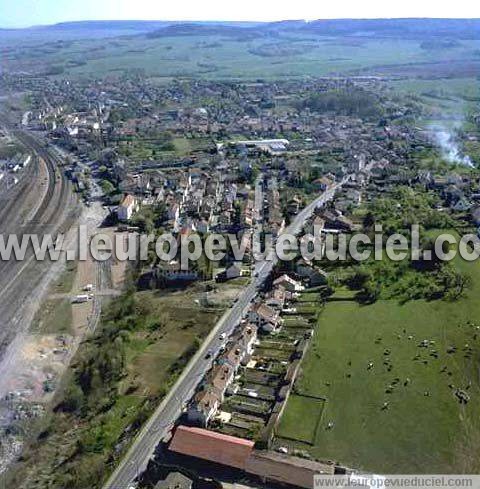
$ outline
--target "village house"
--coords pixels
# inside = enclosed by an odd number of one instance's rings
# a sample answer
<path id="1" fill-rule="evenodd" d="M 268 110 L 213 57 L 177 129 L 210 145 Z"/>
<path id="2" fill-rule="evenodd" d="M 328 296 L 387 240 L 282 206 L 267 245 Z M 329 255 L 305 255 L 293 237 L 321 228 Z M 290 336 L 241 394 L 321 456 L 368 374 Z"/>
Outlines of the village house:
<path id="1" fill-rule="evenodd" d="M 138 196 L 140 197 L 151 193 L 151 188 L 150 179 L 147 175 L 143 174 L 132 174 L 130 173 L 125 175 L 125 176 L 120 183 L 119 186 L 120 191 Z"/>
<path id="2" fill-rule="evenodd" d="M 187 411 L 187 417 L 189 421 L 194 424 L 206 427 L 212 418 L 217 412 L 221 402 L 217 394 L 214 390 L 208 388 L 197 393 L 194 398 Z"/>
<path id="3" fill-rule="evenodd" d="M 277 330 L 280 326 L 280 322 L 279 311 L 272 308 L 263 303 L 258 303 L 253 305 L 248 314 L 249 321 L 256 325 L 259 328 L 266 332 L 271 333 Z"/>
<path id="4" fill-rule="evenodd" d="M 221 403 L 223 402 L 226 390 L 232 382 L 236 371 L 234 366 L 225 361 L 215 366 L 209 373 L 206 378 L 201 390 L 195 396 L 187 411 L 187 416 L 190 422 L 203 426 L 207 426 L 212 417 L 215 415 Z M 235 359 L 232 356 L 232 361 Z"/>
<path id="5" fill-rule="evenodd" d="M 253 208 L 254 206 L 252 201 L 248 200 L 246 205 L 242 213 L 241 220 L 242 227 L 251 228 L 253 224 Z"/>
<path id="6" fill-rule="evenodd" d="M 288 203 L 287 206 L 287 210 L 288 214 L 293 215 L 299 214 L 298 213 L 302 202 L 299 196 L 295 195 Z"/>
<path id="7" fill-rule="evenodd" d="M 128 221 L 132 216 L 138 209 L 138 203 L 136 198 L 132 194 L 127 194 L 123 199 L 117 209 L 117 216 L 120 221 Z"/>
<path id="8" fill-rule="evenodd" d="M 255 342 L 257 341 L 257 327 L 253 324 L 247 323 L 245 326 L 241 327 L 240 337 L 238 338 L 237 343 L 240 347 L 244 350 L 245 354 L 244 358 L 251 355 L 253 353 L 254 349 Z"/>
<path id="9" fill-rule="evenodd" d="M 170 472 L 167 477 L 163 480 L 158 481 L 154 488 L 155 489 L 192 489 L 193 481 L 181 473 L 179 472 Z"/>
<path id="10" fill-rule="evenodd" d="M 321 216 L 317 215 L 315 215 L 315 217 L 306 224 L 305 229 L 306 234 L 310 234 L 314 236 L 320 236 L 320 235 L 323 230 L 325 226 L 325 221 Z"/>
<path id="11" fill-rule="evenodd" d="M 309 285 L 314 287 L 316 286 L 325 284 L 327 280 L 327 275 L 324 271 L 317 267 L 310 261 L 303 259 L 299 259 L 295 265 L 295 270 L 297 275 L 309 281 Z"/>
<path id="12" fill-rule="evenodd" d="M 343 231 L 350 232 L 354 229 L 354 225 L 352 221 L 343 215 L 340 211 L 336 210 L 333 211 L 329 210 L 324 212 L 322 216 L 325 221 L 325 227 L 331 230 Z"/>
<path id="13" fill-rule="evenodd" d="M 245 352 L 243 348 L 239 345 L 237 343 L 233 343 L 227 350 L 218 360 L 220 365 L 228 365 L 234 369 L 234 372 L 237 372 L 241 364 L 241 363 L 245 356 Z"/>
<path id="14" fill-rule="evenodd" d="M 229 364 L 226 363 L 222 365 L 217 365 L 212 369 L 208 375 L 206 380 L 208 388 L 213 390 L 217 396 L 221 403 L 223 402 L 227 388 L 232 382 L 235 374 L 235 369 Z"/>
<path id="15" fill-rule="evenodd" d="M 273 281 L 273 286 L 279 286 L 283 287 L 287 291 L 292 293 L 299 292 L 304 290 L 304 286 L 299 281 L 295 280 L 288 275 L 286 273 Z"/>
<path id="16" fill-rule="evenodd" d="M 180 210 L 180 206 L 174 201 L 168 206 L 167 211 L 167 218 L 172 221 L 177 222 L 179 218 Z"/>
<path id="17" fill-rule="evenodd" d="M 267 306 L 271 307 L 280 311 L 282 310 L 285 304 L 287 298 L 287 294 L 285 288 L 279 285 L 274 287 L 271 291 L 268 292 L 265 302 Z"/>
<path id="18" fill-rule="evenodd" d="M 241 364 L 254 352 L 254 345 L 257 339 L 257 327 L 251 323 L 247 323 L 239 326 L 233 339 L 232 338 L 232 343 L 225 353 L 219 358 L 219 363 L 226 363 L 232 366 L 236 372 Z"/>

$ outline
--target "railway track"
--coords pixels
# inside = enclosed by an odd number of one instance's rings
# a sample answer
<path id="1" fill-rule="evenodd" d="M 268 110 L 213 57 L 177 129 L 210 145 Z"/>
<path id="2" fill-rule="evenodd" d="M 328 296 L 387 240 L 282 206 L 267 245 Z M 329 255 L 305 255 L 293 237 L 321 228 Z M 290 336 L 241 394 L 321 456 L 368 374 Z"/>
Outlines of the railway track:
<path id="1" fill-rule="evenodd" d="M 70 184 L 61 171 L 56 171 L 62 164 L 60 158 L 50 152 L 32 135 L 25 131 L 15 127 L 8 114 L 0 113 L 0 117 L 4 120 L 5 126 L 14 137 L 25 147 L 45 162 L 47 173 L 47 188 L 40 204 L 37 208 L 32 218 L 24 224 L 23 234 L 31 231 L 32 227 L 38 230 L 38 224 L 42 225 L 56 218 L 55 211 L 62 211 L 59 205 L 66 197 L 69 190 Z M 18 212 L 15 212 L 19 204 L 31 192 L 36 192 L 35 183 L 38 183 L 39 163 L 37 160 L 34 165 L 29 165 L 20 183 L 21 187 L 17 187 L 16 192 L 5 196 L 6 204 L 0 211 L 0 231 L 5 232 L 5 225 L 10 220 L 18 226 Z"/>
<path id="2" fill-rule="evenodd" d="M 7 218 L 12 215 L 14 208 L 18 206 L 19 201 L 23 200 L 33 188 L 34 181 L 38 176 L 38 163 L 35 161 L 26 168 L 19 183 L 4 192 L 0 196 L 0 225 L 2 227 Z"/>
<path id="3" fill-rule="evenodd" d="M 23 216 L 24 211 L 28 214 L 27 210 L 21 208 L 20 203 L 26 201 L 31 192 L 38 192 L 35 186 L 39 184 L 39 178 L 31 178 L 19 191 L 15 196 L 11 198 L 6 210 L 0 219 L 0 230 L 5 234 L 16 232 L 20 239 L 24 234 L 33 234 L 56 233 L 61 231 L 62 217 L 70 190 L 70 184 L 61 172 L 57 173 L 58 162 L 42 148 L 40 144 L 26 134 L 15 130 L 14 135 L 29 149 L 35 153 L 45 162 L 47 173 L 46 190 L 39 205 L 29 210 L 34 211 L 31 218 L 25 220 Z M 0 261 L 0 271 L 4 274 L 8 273 L 8 269 L 16 268 L 16 260 Z M 29 248 L 25 260 L 34 252 Z M 38 176 L 38 164 L 35 172 Z M 0 287 L 2 282 L 0 278 Z"/>
<path id="4" fill-rule="evenodd" d="M 57 200 L 60 201 L 65 195 L 65 187 L 69 184 L 61 172 L 57 183 L 57 166 L 61 163 L 57 160 L 49 153 L 33 138 L 26 133 L 15 130 L 14 134 L 23 144 L 42 158 L 46 165 L 48 175 L 47 192 L 40 205 L 37 209 L 30 223 L 35 225 L 39 223 L 46 222 L 45 218 L 48 208 L 54 204 L 56 187 L 60 186 L 60 194 Z"/>
<path id="5" fill-rule="evenodd" d="M 47 233 L 53 235 L 66 231 L 75 218 L 69 211 L 74 208 L 70 183 L 59 169 L 63 161 L 50 152 L 32 136 L 24 131 L 11 128 L 11 133 L 29 150 L 37 156 L 28 175 L 24 175 L 22 186 L 15 188 L 16 192 L 6 196 L 7 202 L 0 212 L 0 232 L 4 234 L 16 233 L 20 239 L 24 234 L 35 234 L 42 235 Z M 48 259 L 42 262 L 35 260 L 33 249 L 29 246 L 25 258 L 20 261 L 13 259 L 6 261 L 0 261 L 0 359 L 4 351 L 19 332 L 24 332 L 28 326 L 28 321 L 25 321 L 23 311 L 27 304 L 33 303 L 37 294 L 35 292 L 44 279 L 52 264 Z M 40 164 L 45 164 L 47 180 L 46 187 L 39 190 L 43 181 L 40 177 Z"/>

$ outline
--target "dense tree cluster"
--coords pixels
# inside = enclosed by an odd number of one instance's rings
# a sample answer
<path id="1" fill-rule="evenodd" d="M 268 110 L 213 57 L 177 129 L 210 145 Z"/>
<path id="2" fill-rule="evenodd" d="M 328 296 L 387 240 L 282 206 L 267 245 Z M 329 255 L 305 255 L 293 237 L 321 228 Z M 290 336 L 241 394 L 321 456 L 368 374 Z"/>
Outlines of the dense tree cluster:
<path id="1" fill-rule="evenodd" d="M 311 110 L 319 112 L 330 112 L 338 115 L 351 116 L 355 116 L 368 119 L 373 118 L 380 118 L 383 114 L 384 110 L 380 101 L 375 95 L 363 89 L 356 87 L 334 89 L 323 92 L 319 92 L 297 102 L 297 108 L 302 109 L 308 108 Z"/>

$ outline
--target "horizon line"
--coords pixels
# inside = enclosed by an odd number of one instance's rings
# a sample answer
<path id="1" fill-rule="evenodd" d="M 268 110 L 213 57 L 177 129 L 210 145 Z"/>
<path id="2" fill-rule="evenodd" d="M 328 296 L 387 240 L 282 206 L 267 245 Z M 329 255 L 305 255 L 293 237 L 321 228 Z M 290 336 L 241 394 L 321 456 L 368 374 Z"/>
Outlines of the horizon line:
<path id="1" fill-rule="evenodd" d="M 304 19 L 300 18 L 294 19 L 268 20 L 240 19 L 236 20 L 220 19 L 137 19 L 92 19 L 64 20 L 47 24 L 36 24 L 21 26 L 0 26 L 0 30 L 8 30 L 12 31 L 19 30 L 54 27 L 66 24 L 95 23 L 94 22 L 102 23 L 115 22 L 121 23 L 124 22 L 153 23 L 160 22 L 185 24 L 192 23 L 246 23 L 267 24 L 287 22 L 300 22 L 309 23 L 323 21 L 337 21 L 356 20 L 360 21 L 373 20 L 480 20 L 480 17 L 431 17 L 417 16 L 407 17 L 403 16 L 395 17 L 387 17 L 333 17 L 310 19 Z"/>

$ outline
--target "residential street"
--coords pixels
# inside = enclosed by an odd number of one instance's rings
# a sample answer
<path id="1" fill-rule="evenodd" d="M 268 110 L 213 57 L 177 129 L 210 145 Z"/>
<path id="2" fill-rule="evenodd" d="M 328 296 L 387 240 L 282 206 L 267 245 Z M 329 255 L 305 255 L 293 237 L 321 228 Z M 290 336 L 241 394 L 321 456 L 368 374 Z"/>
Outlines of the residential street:
<path id="1" fill-rule="evenodd" d="M 170 431 L 185 405 L 193 395 L 198 384 L 210 368 L 214 357 L 222 345 L 224 340 L 219 339 L 221 335 L 229 336 L 246 313 L 251 303 L 257 294 L 258 289 L 268 277 L 277 261 L 276 257 L 273 261 L 265 261 L 256 267 L 257 273 L 251 284 L 247 286 L 232 308 L 228 310 L 215 326 L 195 355 L 188 364 L 179 378 L 137 437 L 128 452 L 104 487 L 108 489 L 121 489 L 128 488 L 132 482 L 144 471 L 157 445 Z M 283 232 L 297 235 L 307 220 L 312 214 L 315 208 L 322 206 L 334 196 L 335 190 L 343 185 L 348 179 L 344 179 L 341 183 L 324 193 L 303 209 Z M 213 353 L 207 360 L 206 356 L 208 351 Z"/>

